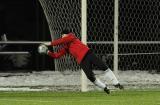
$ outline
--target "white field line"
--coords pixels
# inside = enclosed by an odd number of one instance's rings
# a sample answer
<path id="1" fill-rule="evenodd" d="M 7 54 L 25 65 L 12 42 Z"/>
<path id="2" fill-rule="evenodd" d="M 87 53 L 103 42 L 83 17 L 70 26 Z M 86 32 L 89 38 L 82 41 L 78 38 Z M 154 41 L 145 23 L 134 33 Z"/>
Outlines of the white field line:
<path id="1" fill-rule="evenodd" d="M 28 102 L 41 103 L 54 103 L 59 102 L 55 100 L 51 101 L 47 101 L 35 100 L 23 100 L 19 99 L 21 100 L 13 99 L 0 99 L 0 101 L 10 101 L 14 102 L 12 101 L 17 102 Z M 131 100 L 109 100 L 105 99 L 107 100 L 64 100 L 61 102 L 73 102 L 71 103 L 76 102 L 111 102 L 115 101 L 126 102 Z M 144 99 L 145 102 L 142 104 L 147 103 L 151 103 L 154 104 L 152 102 L 148 101 L 147 101 Z M 156 102 L 156 105 L 160 105 L 160 104 L 159 100 L 157 104 Z M 141 99 L 141 101 L 142 101 L 142 100 Z"/>
<path id="2" fill-rule="evenodd" d="M 19 99 L 21 100 L 11 99 L 0 99 L 0 101 L 9 101 L 22 102 L 34 102 L 45 103 L 49 103 L 58 102 L 56 101 L 46 101 L 34 100 L 23 100 Z"/>

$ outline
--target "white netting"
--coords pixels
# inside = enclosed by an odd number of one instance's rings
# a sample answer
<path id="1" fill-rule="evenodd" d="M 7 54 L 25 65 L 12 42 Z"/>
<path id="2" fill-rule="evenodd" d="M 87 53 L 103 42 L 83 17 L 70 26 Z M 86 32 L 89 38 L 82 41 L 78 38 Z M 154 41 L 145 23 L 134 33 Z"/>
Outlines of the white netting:
<path id="1" fill-rule="evenodd" d="M 60 34 L 63 29 L 68 28 L 66 29 L 70 29 L 78 36 L 76 37 L 82 38 L 80 37 L 81 25 L 81 4 L 80 0 L 39 0 L 42 6 L 47 19 L 50 30 L 52 37 L 52 39 L 56 39 L 60 37 Z M 66 56 L 60 59 L 56 60 L 55 61 L 56 70 L 61 70 L 59 71 L 68 70 L 78 70 L 79 68 L 79 67 L 75 61 L 71 56 L 67 55 Z"/>
<path id="2" fill-rule="evenodd" d="M 119 44 L 118 48 L 119 52 L 119 70 L 159 70 L 160 68 L 159 64 L 160 54 L 160 39 L 159 34 L 160 16 L 159 12 L 160 4 L 160 0 L 120 0 L 119 3 L 119 34 L 118 36 Z M 113 52 L 114 48 L 113 44 L 114 38 L 114 0 L 87 0 L 87 42 L 88 44 L 98 56 L 102 58 L 109 66 L 109 67 L 113 68 Z M 49 26 L 52 34 L 52 38 L 55 39 L 59 36 L 60 31 L 64 28 L 68 27 L 72 29 L 78 36 L 80 39 L 81 23 L 81 0 L 40 0 L 41 3 L 48 21 Z M 74 70 L 79 68 L 75 62 L 71 62 L 72 58 L 69 56 L 68 56 L 56 61 L 56 67 L 61 70 L 70 69 Z"/>
<path id="3" fill-rule="evenodd" d="M 141 0 L 143 1 L 137 0 L 120 0 L 119 3 L 119 31 L 118 38 L 119 42 L 118 49 L 119 56 L 118 54 L 119 64 L 118 69 L 121 70 L 147 70 L 151 71 L 153 70 L 160 71 L 160 65 L 159 67 L 160 59 L 160 42 L 159 31 L 160 19 L 159 21 L 160 16 L 159 11 L 160 5 L 160 1 L 158 0 Z M 114 48 L 113 48 L 114 20 L 114 0 L 88 0 L 88 21 L 87 19 L 88 25 L 88 41 L 89 45 L 109 66 L 110 67 L 114 67 L 112 66 L 113 62 L 113 52 Z"/>
<path id="4" fill-rule="evenodd" d="M 119 11 L 116 12 L 119 13 L 118 28 L 118 62 L 119 63 L 118 68 L 120 70 L 131 70 L 131 71 L 119 72 L 118 80 L 123 83 L 127 85 L 132 84 L 141 84 L 139 85 L 147 84 L 159 84 L 158 74 L 154 75 L 146 73 L 148 71 L 132 71 L 134 70 L 148 70 L 150 71 L 155 70 L 160 72 L 160 25 L 160 15 L 159 11 L 160 7 L 160 0 L 116 0 L 120 2 L 119 3 Z M 114 67 L 113 63 L 114 51 L 114 23 L 116 19 L 114 19 L 115 10 L 114 5 L 115 0 L 87 0 L 87 44 L 110 68 Z M 62 30 L 66 28 L 72 29 L 72 30 L 77 36 L 77 37 L 81 38 L 81 9 L 81 0 L 39 0 L 43 8 L 45 15 L 47 19 L 51 34 L 53 40 L 59 38 Z M 40 81 L 37 85 L 41 85 L 42 82 L 45 85 L 58 86 L 59 83 L 61 87 L 75 87 L 80 88 L 81 83 L 80 82 L 80 71 L 72 72 L 71 74 L 70 70 L 79 70 L 80 68 L 72 57 L 67 55 L 62 58 L 58 60 L 55 60 L 55 64 L 56 70 L 61 71 L 67 70 L 65 71 L 70 75 L 64 75 L 58 72 L 53 76 L 53 74 L 49 72 L 52 78 L 47 74 L 41 77 L 45 82 Z M 53 48 L 57 50 L 60 46 Z M 95 73 L 102 75 L 99 71 Z M 154 81 L 149 81 L 151 77 Z M 48 84 L 48 81 L 51 81 L 51 84 Z M 47 77 L 49 79 L 43 79 Z M 100 78 L 102 77 L 98 75 Z M 30 81 L 27 83 L 31 83 Z"/>
<path id="5" fill-rule="evenodd" d="M 88 23 L 87 29 L 88 31 L 87 36 L 88 34 L 87 41 L 89 46 L 97 55 L 98 56 L 111 68 L 113 68 L 113 43 L 112 43 L 114 39 L 113 35 L 114 33 L 114 0 L 88 0 L 87 18 L 87 25 Z"/>
<path id="6" fill-rule="evenodd" d="M 147 70 L 151 71 L 153 70 L 160 71 L 160 65 L 159 67 L 160 59 L 160 26 L 160 15 L 159 11 L 160 5 L 160 1 L 158 0 L 120 0 L 119 3 L 119 42 L 120 40 L 119 49 L 119 53 L 123 54 L 127 54 L 125 55 L 120 55 L 119 58 L 119 69 L 124 70 Z"/>

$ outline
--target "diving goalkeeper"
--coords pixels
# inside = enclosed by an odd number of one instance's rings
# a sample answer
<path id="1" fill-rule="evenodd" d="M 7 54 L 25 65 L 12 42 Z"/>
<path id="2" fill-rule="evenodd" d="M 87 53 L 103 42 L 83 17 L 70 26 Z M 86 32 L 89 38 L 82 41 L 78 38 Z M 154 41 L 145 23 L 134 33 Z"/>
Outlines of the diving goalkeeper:
<path id="1" fill-rule="evenodd" d="M 57 59 L 61 57 L 67 53 L 68 53 L 73 56 L 76 60 L 77 62 L 83 70 L 87 77 L 92 83 L 101 88 L 104 89 L 105 92 L 109 94 L 110 92 L 110 91 L 107 87 L 107 85 L 102 82 L 97 78 L 96 78 L 94 73 L 92 69 L 92 64 L 96 65 L 99 69 L 104 71 L 104 77 L 112 82 L 114 86 L 120 89 L 123 89 L 123 87 L 119 82 L 112 71 L 111 70 L 108 66 L 105 65 L 103 61 L 96 56 L 89 47 L 82 43 L 75 35 L 75 34 L 67 30 L 63 30 L 65 31 L 62 31 L 62 37 L 58 39 L 48 43 L 44 43 L 39 46 L 39 53 L 46 54 L 52 57 Z M 57 52 L 51 52 L 48 48 L 47 46 L 56 46 L 58 45 L 63 45 L 63 47 Z"/>

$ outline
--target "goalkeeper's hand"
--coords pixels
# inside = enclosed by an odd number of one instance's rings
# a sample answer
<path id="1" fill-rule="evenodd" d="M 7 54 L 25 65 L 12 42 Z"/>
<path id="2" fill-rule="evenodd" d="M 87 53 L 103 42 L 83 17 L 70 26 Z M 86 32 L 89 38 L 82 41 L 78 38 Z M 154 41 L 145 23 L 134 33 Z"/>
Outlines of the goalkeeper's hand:
<path id="1" fill-rule="evenodd" d="M 41 54 L 48 54 L 48 50 L 49 51 L 47 46 L 43 44 L 40 44 L 38 48 L 38 52 Z"/>

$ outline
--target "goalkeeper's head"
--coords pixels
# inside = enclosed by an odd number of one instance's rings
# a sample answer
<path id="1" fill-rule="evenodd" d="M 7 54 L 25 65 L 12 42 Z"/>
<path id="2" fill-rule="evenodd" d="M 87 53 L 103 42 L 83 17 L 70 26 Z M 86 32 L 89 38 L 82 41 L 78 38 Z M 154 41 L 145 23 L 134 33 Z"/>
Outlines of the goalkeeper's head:
<path id="1" fill-rule="evenodd" d="M 68 36 L 67 35 L 70 33 L 72 32 L 68 29 L 64 29 L 64 31 L 63 29 L 61 33 L 62 37 Z"/>

